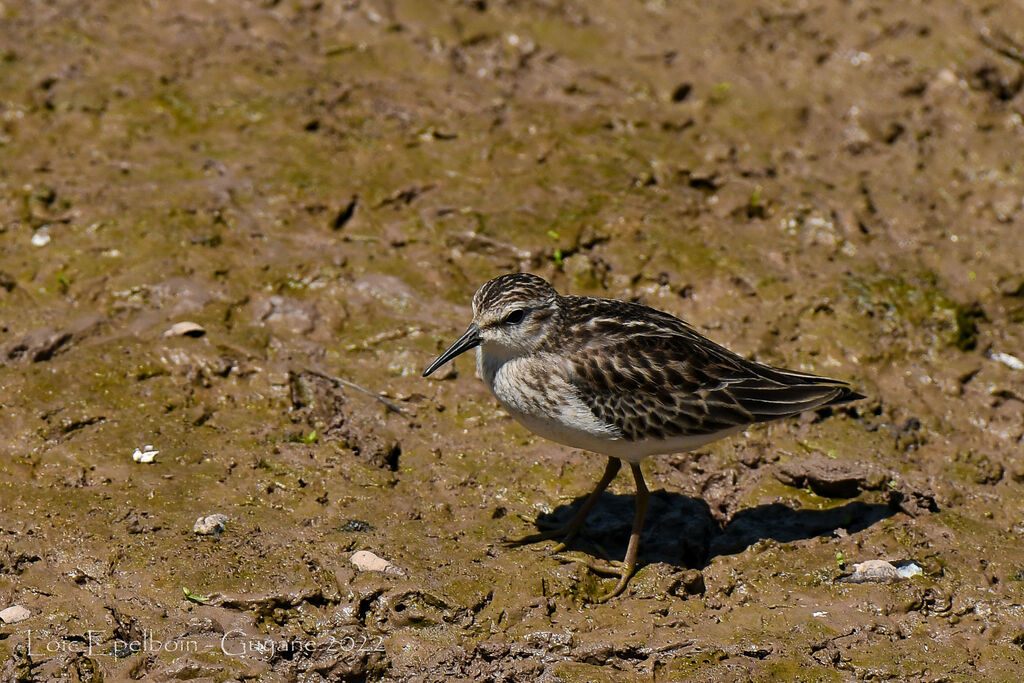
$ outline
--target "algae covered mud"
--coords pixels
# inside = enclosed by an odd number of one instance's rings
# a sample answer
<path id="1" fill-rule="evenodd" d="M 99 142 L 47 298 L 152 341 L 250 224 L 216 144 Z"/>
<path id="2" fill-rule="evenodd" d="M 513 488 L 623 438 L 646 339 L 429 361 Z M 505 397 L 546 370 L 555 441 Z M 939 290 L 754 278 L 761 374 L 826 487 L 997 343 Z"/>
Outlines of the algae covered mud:
<path id="1" fill-rule="evenodd" d="M 1010 3 L 504 2 L 0 3 L 0 679 L 350 680 L 732 678 L 1016 679 L 1024 663 L 1024 248 L 1024 125 L 1024 11 Z M 425 381 L 418 374 L 465 321 L 472 290 L 495 274 L 522 269 L 539 273 L 563 292 L 639 300 L 689 320 L 712 339 L 762 361 L 849 380 L 870 398 L 823 420 L 813 414 L 688 453 L 643 463 L 652 496 L 639 573 L 616 601 L 592 604 L 609 586 L 585 567 L 588 558 L 622 556 L 633 508 L 629 478 L 616 479 L 563 562 L 539 546 L 507 550 L 499 541 L 569 517 L 602 469 L 603 459 L 535 439 L 500 411 L 466 361 Z"/>

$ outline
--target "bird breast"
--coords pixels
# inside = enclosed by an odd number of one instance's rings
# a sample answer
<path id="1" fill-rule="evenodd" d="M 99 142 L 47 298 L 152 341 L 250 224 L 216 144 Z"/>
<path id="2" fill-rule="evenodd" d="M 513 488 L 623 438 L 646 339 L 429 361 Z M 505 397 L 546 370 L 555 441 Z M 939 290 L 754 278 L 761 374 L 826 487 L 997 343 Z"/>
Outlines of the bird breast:
<path id="1" fill-rule="evenodd" d="M 577 392 L 568 380 L 563 359 L 547 354 L 533 354 L 506 359 L 480 346 L 477 351 L 478 373 L 498 400 L 513 417 L 527 428 L 541 436 L 571 446 L 593 450 L 595 437 L 604 440 L 622 438 L 617 428 L 598 419 L 579 397 Z"/>

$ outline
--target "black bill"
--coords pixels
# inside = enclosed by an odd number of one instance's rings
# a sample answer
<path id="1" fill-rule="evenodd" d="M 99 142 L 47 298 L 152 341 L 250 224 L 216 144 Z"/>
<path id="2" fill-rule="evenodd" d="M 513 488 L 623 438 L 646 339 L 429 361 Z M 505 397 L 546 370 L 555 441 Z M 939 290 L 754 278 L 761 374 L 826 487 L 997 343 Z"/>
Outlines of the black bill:
<path id="1" fill-rule="evenodd" d="M 482 341 L 479 328 L 476 324 L 471 324 L 465 333 L 435 360 L 430 365 L 423 373 L 423 377 L 427 377 L 443 364 L 454 358 L 462 353 L 480 345 Z"/>

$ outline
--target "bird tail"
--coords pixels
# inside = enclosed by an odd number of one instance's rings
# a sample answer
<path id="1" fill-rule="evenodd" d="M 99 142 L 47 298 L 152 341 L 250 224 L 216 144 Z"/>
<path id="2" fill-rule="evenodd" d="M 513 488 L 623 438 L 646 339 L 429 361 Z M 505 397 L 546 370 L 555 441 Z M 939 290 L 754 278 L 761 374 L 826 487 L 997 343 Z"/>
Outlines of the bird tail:
<path id="1" fill-rule="evenodd" d="M 757 364 L 751 367 L 758 378 L 744 381 L 730 387 L 730 395 L 758 421 L 769 421 L 824 407 L 840 405 L 865 398 L 862 394 L 855 391 L 844 381 Z"/>
<path id="2" fill-rule="evenodd" d="M 835 397 L 823 405 L 826 406 L 841 405 L 866 398 L 866 396 L 855 391 L 848 387 L 840 387 L 840 393 Z"/>

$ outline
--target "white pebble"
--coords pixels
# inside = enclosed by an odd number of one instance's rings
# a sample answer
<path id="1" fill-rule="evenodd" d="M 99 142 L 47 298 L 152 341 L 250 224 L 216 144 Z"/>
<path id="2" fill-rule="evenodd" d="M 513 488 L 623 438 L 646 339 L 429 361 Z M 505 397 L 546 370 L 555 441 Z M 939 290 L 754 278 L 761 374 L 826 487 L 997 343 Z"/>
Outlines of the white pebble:
<path id="1" fill-rule="evenodd" d="M 404 575 L 404 571 L 397 567 L 387 560 L 376 555 L 368 551 L 362 550 L 356 552 L 351 556 L 350 561 L 356 568 L 362 571 L 373 571 L 399 575 Z"/>
<path id="2" fill-rule="evenodd" d="M 913 562 L 909 562 L 904 564 L 897 566 L 897 571 L 901 577 L 906 578 L 923 575 L 923 571 L 920 566 Z"/>
<path id="3" fill-rule="evenodd" d="M 853 573 L 840 579 L 844 582 L 851 583 L 886 582 L 896 580 L 903 578 L 900 574 L 896 567 L 887 561 L 881 560 L 868 560 L 863 562 L 853 565 Z"/>
<path id="4" fill-rule="evenodd" d="M 31 239 L 31 243 L 35 246 L 39 247 L 46 246 L 52 240 L 47 227 L 42 227 L 34 233 Z"/>
<path id="5" fill-rule="evenodd" d="M 225 515 L 220 513 L 197 518 L 193 528 L 194 533 L 198 535 L 218 535 L 226 529 L 225 524 L 229 518 Z"/>
<path id="6" fill-rule="evenodd" d="M 992 359 L 1002 363 L 1011 369 L 1021 371 L 1019 370 L 1024 370 L 1024 361 L 1022 361 L 1017 357 L 1010 354 L 999 352 L 995 352 L 991 354 Z"/>
<path id="7" fill-rule="evenodd" d="M 0 620 L 7 624 L 17 623 L 26 620 L 31 616 L 31 612 L 28 609 L 21 605 L 14 605 L 0 611 Z"/>

